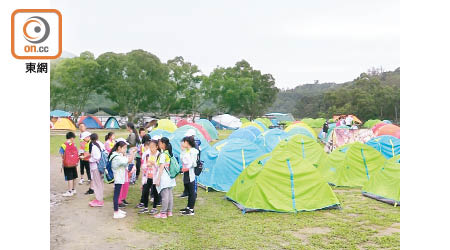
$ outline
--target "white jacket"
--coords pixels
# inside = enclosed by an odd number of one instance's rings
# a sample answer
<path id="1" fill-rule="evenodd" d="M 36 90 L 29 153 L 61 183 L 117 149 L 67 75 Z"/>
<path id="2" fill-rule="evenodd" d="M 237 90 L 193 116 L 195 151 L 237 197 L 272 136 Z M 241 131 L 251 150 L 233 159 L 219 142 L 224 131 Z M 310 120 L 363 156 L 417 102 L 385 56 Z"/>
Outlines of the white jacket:
<path id="1" fill-rule="evenodd" d="M 197 160 L 197 156 L 199 152 L 196 148 L 192 148 L 190 149 L 181 151 L 180 158 L 182 165 L 183 168 L 188 168 L 189 170 L 190 183 L 191 182 L 195 181 L 195 173 L 194 169 L 196 166 Z"/>
<path id="2" fill-rule="evenodd" d="M 117 184 L 124 184 L 125 182 L 125 170 L 128 165 L 128 157 L 123 155 L 116 152 L 113 152 L 110 158 L 111 159 L 113 159 L 111 163 L 111 169 L 113 170 L 114 178 L 114 183 Z"/>

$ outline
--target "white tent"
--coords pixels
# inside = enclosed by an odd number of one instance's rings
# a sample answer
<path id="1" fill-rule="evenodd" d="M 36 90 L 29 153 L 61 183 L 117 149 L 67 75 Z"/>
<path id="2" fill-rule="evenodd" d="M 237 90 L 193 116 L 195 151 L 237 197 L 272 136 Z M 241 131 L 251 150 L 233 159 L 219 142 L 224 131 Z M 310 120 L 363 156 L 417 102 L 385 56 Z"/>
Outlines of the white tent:
<path id="1" fill-rule="evenodd" d="M 226 129 L 236 129 L 240 128 L 242 124 L 239 118 L 232 116 L 228 114 L 224 114 L 222 115 L 218 115 L 213 117 L 212 120 L 220 126 Z"/>

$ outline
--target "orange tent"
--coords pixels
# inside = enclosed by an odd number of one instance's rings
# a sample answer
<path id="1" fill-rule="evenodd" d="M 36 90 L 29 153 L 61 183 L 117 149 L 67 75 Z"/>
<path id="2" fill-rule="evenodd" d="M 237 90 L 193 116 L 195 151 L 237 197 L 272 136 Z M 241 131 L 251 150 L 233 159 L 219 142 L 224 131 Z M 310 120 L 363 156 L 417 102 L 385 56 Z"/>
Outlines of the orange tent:
<path id="1" fill-rule="evenodd" d="M 388 125 L 383 126 L 377 131 L 376 131 L 375 135 L 377 136 L 386 135 L 390 135 L 395 137 L 399 139 L 400 139 L 400 127 L 390 124 L 386 124 Z"/>

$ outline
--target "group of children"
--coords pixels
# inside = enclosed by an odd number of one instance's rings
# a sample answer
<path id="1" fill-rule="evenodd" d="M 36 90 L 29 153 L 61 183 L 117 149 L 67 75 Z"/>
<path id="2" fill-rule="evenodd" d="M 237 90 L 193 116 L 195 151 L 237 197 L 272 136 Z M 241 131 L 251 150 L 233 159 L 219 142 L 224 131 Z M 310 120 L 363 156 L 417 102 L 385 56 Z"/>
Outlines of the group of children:
<path id="1" fill-rule="evenodd" d="M 130 183 L 139 182 L 139 175 L 141 175 L 141 187 L 142 191 L 140 201 L 136 206 L 139 214 L 147 213 L 152 215 L 156 218 L 165 218 L 173 216 L 173 189 L 176 185 L 175 178 L 171 178 L 168 170 L 172 156 L 172 146 L 168 138 L 152 138 L 143 127 L 137 131 L 132 123 L 127 123 L 127 129 L 130 133 L 127 139 L 120 138 L 116 139 L 114 133 L 110 132 L 106 135 L 104 144 L 100 142 L 97 134 L 88 132 L 82 122 L 79 127 L 80 131 L 80 146 L 77 150 L 75 143 L 76 135 L 70 131 L 66 135 L 66 142 L 61 145 L 60 152 L 65 179 L 68 184 L 68 191 L 62 195 L 66 197 L 76 195 L 75 182 L 78 177 L 77 168 L 79 160 L 81 178 L 79 185 L 84 183 L 83 175 L 85 169 L 88 178 L 89 190 L 84 194 L 95 194 L 95 199 L 88 204 L 92 207 L 104 207 L 103 195 L 104 191 L 104 177 L 97 167 L 102 157 L 102 151 L 108 154 L 107 160 L 111 167 L 114 177 L 114 188 L 113 203 L 114 211 L 113 218 L 117 219 L 126 217 L 126 212 L 121 209 L 130 204 L 126 200 Z M 194 209 L 196 198 L 196 186 L 194 169 L 197 163 L 199 152 L 193 135 L 188 134 L 181 140 L 181 149 L 180 160 L 184 186 L 188 201 L 187 207 L 179 211 L 184 215 L 194 215 Z M 152 207 L 149 211 L 150 196 L 153 200 Z M 158 213 L 157 206 L 162 206 Z"/>

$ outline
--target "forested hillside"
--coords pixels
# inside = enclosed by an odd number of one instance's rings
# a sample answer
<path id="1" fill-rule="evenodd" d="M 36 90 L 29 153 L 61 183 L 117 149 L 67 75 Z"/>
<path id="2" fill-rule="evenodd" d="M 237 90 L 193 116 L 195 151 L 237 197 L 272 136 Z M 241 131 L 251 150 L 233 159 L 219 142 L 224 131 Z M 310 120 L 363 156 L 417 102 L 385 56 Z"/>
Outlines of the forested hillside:
<path id="1" fill-rule="evenodd" d="M 353 81 L 340 84 L 333 83 L 309 84 L 300 85 L 293 89 L 286 90 L 282 90 L 278 93 L 276 101 L 268 111 L 291 113 L 297 118 L 312 117 L 310 118 L 325 117 L 330 117 L 334 114 L 347 113 L 351 113 L 356 115 L 361 119 L 365 120 L 378 118 L 393 120 L 398 123 L 400 119 L 400 67 L 394 71 L 384 72 L 374 71 L 367 73 L 363 73 Z"/>

